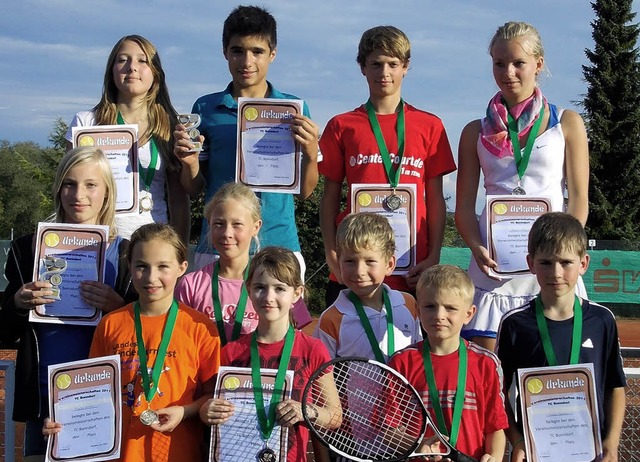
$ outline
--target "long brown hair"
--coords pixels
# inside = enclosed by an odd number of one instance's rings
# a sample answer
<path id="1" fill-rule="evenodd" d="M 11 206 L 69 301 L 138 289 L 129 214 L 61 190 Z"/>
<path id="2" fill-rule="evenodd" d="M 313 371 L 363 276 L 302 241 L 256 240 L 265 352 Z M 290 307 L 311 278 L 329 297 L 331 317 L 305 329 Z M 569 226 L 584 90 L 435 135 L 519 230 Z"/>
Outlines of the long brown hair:
<path id="1" fill-rule="evenodd" d="M 93 108 L 97 125 L 112 125 L 117 123 L 117 111 L 118 91 L 113 75 L 113 68 L 120 49 L 124 42 L 128 41 L 136 43 L 143 51 L 147 57 L 149 66 L 155 79 L 145 98 L 149 121 L 147 131 L 138 135 L 140 140 L 146 140 L 153 136 L 164 161 L 171 171 L 179 171 L 181 162 L 172 154 L 173 146 L 173 138 L 172 134 L 173 128 L 177 123 L 177 113 L 171 102 L 162 65 L 156 48 L 150 41 L 139 35 L 128 35 L 123 37 L 114 45 L 109 56 L 105 70 L 102 96 L 100 102 Z"/>

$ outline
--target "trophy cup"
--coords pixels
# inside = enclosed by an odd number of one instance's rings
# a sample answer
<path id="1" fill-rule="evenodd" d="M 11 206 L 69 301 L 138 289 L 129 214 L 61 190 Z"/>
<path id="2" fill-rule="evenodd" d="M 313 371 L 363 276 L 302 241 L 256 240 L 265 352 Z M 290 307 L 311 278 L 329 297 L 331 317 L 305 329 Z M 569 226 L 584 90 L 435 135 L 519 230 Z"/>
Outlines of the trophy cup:
<path id="1" fill-rule="evenodd" d="M 178 114 L 178 122 L 183 125 L 186 129 L 190 137 L 194 147 L 186 152 L 197 152 L 202 151 L 202 143 L 198 139 L 200 133 L 197 129 L 201 122 L 200 114 Z"/>

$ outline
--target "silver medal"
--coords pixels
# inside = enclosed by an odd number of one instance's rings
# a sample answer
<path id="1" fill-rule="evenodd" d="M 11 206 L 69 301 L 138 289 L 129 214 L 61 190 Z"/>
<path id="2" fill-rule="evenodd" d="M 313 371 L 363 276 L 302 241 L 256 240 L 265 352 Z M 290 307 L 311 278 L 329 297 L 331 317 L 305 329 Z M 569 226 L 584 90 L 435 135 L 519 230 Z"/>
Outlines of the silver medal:
<path id="1" fill-rule="evenodd" d="M 526 191 L 519 185 L 513 189 L 512 194 L 515 195 L 525 195 L 526 193 Z"/>
<path id="2" fill-rule="evenodd" d="M 395 194 L 391 194 L 385 198 L 385 205 L 388 210 L 393 211 L 394 211 L 400 208 L 402 202 L 400 197 L 399 196 Z"/>
<path id="3" fill-rule="evenodd" d="M 151 196 L 145 196 L 140 198 L 139 203 L 140 213 L 147 212 L 151 211 L 153 207 L 153 202 Z"/>
<path id="4" fill-rule="evenodd" d="M 159 422 L 159 417 L 157 413 L 150 409 L 147 409 L 140 414 L 139 418 L 142 424 L 149 426 L 155 423 Z"/>

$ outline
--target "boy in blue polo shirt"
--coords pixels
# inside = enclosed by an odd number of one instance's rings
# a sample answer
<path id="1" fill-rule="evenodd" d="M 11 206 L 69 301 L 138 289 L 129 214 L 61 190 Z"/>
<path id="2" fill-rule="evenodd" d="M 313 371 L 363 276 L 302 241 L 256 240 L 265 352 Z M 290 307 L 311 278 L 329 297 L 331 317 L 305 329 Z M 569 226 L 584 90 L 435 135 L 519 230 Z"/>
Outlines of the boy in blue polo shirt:
<path id="1" fill-rule="evenodd" d="M 264 9 L 254 6 L 237 6 L 224 21 L 222 39 L 224 56 L 227 61 L 232 80 L 225 90 L 200 97 L 193 105 L 192 112 L 201 115 L 201 123 L 198 129 L 202 133 L 205 148 L 200 155 L 187 152 L 193 145 L 183 126 L 176 126 L 174 153 L 184 162 L 180 182 L 193 197 L 205 188 L 205 204 L 209 201 L 222 184 L 235 180 L 238 97 L 288 99 L 299 99 L 295 96 L 280 92 L 267 80 L 267 72 L 276 55 L 277 36 L 275 18 Z M 305 267 L 300 251 L 300 246 L 295 223 L 293 194 L 258 193 L 261 200 L 263 225 L 259 237 L 261 246 L 282 246 L 295 252 L 300 262 L 303 275 Z M 305 102 L 303 114 L 295 116 L 292 129 L 296 141 L 300 143 L 303 152 L 301 191 L 299 197 L 305 199 L 313 192 L 318 180 L 318 127 L 309 117 L 309 110 Z M 207 243 L 208 223 L 204 218 L 201 234 L 196 251 L 196 268 L 213 261 L 213 251 Z"/>

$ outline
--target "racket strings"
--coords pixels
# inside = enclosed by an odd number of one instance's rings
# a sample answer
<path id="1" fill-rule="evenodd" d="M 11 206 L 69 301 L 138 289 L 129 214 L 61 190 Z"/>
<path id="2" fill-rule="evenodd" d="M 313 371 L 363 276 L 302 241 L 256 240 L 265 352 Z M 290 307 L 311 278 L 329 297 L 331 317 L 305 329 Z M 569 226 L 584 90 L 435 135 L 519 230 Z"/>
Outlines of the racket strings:
<path id="1" fill-rule="evenodd" d="M 314 429 L 326 443 L 346 455 L 367 459 L 394 459 L 411 453 L 421 439 L 425 424 L 424 412 L 418 396 L 397 377 L 377 365 L 362 361 L 350 361 L 336 364 L 332 366 L 333 375 L 342 408 L 342 423 L 340 427 L 331 429 L 314 425 Z M 322 406 L 320 383 L 316 382 L 312 384 L 308 401 L 313 404 Z"/>

